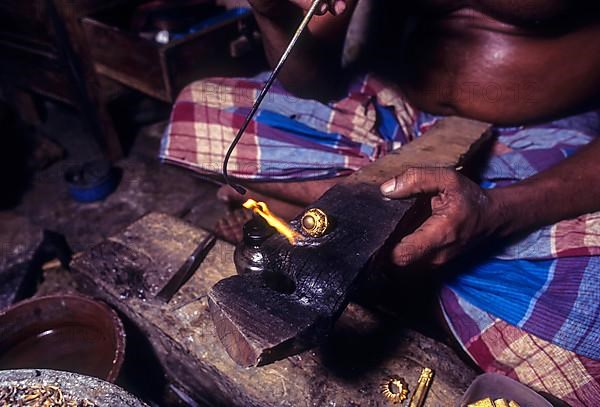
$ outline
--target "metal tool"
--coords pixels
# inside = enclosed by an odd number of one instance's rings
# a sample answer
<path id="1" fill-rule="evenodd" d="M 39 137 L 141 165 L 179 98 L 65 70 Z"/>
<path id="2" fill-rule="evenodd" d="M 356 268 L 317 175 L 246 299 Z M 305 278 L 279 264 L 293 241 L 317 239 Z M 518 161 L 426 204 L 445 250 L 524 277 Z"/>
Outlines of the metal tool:
<path id="1" fill-rule="evenodd" d="M 311 20 L 317 12 L 322 2 L 327 0 L 314 0 L 310 8 L 307 12 L 275 68 L 274 68 L 263 89 L 262 89 L 246 119 L 231 144 L 226 154 L 223 165 L 223 176 L 226 183 L 242 195 L 246 194 L 246 189 L 239 185 L 231 182 L 228 175 L 228 162 L 234 150 L 259 108 L 263 100 L 267 94 L 275 80 L 278 76 L 299 39 Z"/>
<path id="2" fill-rule="evenodd" d="M 210 234 L 203 240 L 169 281 L 159 292 L 156 297 L 165 302 L 169 302 L 181 287 L 186 283 L 203 261 L 216 243 L 216 235 Z"/>
<path id="3" fill-rule="evenodd" d="M 423 406 L 428 392 L 431 386 L 434 373 L 430 368 L 424 368 L 421 373 L 419 378 L 417 387 L 412 396 L 408 407 L 421 407 Z"/>

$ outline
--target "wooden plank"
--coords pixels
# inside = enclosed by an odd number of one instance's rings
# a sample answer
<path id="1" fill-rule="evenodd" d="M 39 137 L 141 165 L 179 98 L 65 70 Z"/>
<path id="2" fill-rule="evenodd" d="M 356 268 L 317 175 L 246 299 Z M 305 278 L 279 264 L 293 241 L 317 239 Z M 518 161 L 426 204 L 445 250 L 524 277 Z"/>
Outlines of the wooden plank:
<path id="1" fill-rule="evenodd" d="M 98 73 L 105 75 L 112 79 L 162 100 L 169 101 L 169 96 L 166 91 L 165 84 L 163 80 L 161 63 L 159 54 L 160 44 L 141 38 L 134 34 L 106 24 L 92 17 L 86 17 L 82 22 L 90 49 L 90 53 Z"/>
<path id="2" fill-rule="evenodd" d="M 235 17 L 202 31 L 172 42 L 164 47 L 164 55 L 165 73 L 173 99 L 184 87 L 197 80 L 217 76 L 221 77 L 248 76 L 258 73 L 255 68 L 264 59 L 261 48 L 257 47 L 252 55 L 241 59 L 235 59 L 230 54 L 230 43 L 238 38 L 241 33 L 240 26 L 254 26 L 254 17 L 250 14 L 242 17 Z M 199 61 L 191 65 L 190 61 Z M 266 65 L 261 67 L 266 70 Z M 205 64 L 204 61 L 211 61 Z"/>
<path id="3" fill-rule="evenodd" d="M 56 0 L 25 2 L 18 0 L 3 0 L 0 4 L 0 45 L 4 59 L 1 68 L 4 86 L 8 88 L 20 87 L 69 104 L 79 109 L 84 115 L 90 129 L 109 158 L 116 159 L 122 155 L 121 146 L 106 105 L 107 101 L 103 96 L 94 71 L 83 36 L 80 20 L 83 16 L 96 10 L 100 7 L 107 7 L 114 3 L 127 2 L 127 0 Z"/>
<path id="4" fill-rule="evenodd" d="M 55 46 L 56 39 L 52 27 L 47 18 L 47 5 L 45 1 L 26 2 L 19 0 L 4 0 L 0 2 L 0 36 L 14 39 L 14 43 L 26 43 L 46 52 L 56 51 Z"/>
<path id="5" fill-rule="evenodd" d="M 90 53 L 81 22 L 84 15 L 101 6 L 105 3 L 97 0 L 49 0 L 48 5 L 49 18 L 59 41 L 59 48 L 67 63 L 74 86 L 77 90 L 78 106 L 85 116 L 91 131 L 95 137 L 108 158 L 115 161 L 123 156 L 122 146 L 108 109 L 108 102 L 102 92 L 95 72 Z"/>
<path id="6" fill-rule="evenodd" d="M 318 238 L 307 237 L 299 244 L 291 245 L 283 235 L 275 234 L 262 244 L 261 249 L 266 271 L 228 278 L 218 283 L 209 293 L 210 306 L 219 336 L 231 357 L 242 366 L 254 366 L 268 364 L 316 345 L 328 334 L 334 322 L 344 309 L 352 292 L 370 261 L 389 241 L 398 241 L 422 223 L 429 211 L 428 199 L 388 200 L 380 194 L 379 185 L 394 176 L 401 174 L 410 167 L 456 167 L 464 164 L 489 136 L 490 125 L 459 118 L 451 118 L 439 122 L 424 136 L 359 171 L 344 182 L 333 187 L 310 207 L 320 209 L 329 216 L 332 226 L 326 235 Z M 298 233 L 302 233 L 301 215 L 290 223 Z"/>
<path id="7" fill-rule="evenodd" d="M 9 87 L 19 87 L 25 89 L 29 89 L 37 93 L 71 104 L 76 100 L 76 92 L 61 63 L 50 55 L 32 52 L 24 47 L 20 47 L 16 44 L 8 43 L 0 40 L 0 51 L 4 59 L 4 63 L 0 65 L 0 75 Z"/>
<path id="8" fill-rule="evenodd" d="M 473 157 L 491 137 L 489 124 L 457 117 L 448 117 L 438 122 L 422 136 L 407 144 L 356 172 L 346 179 L 346 183 L 365 183 L 375 185 L 379 185 L 395 176 L 401 175 L 410 167 L 424 167 L 452 168 L 468 164 L 469 158 Z"/>
<path id="9" fill-rule="evenodd" d="M 82 284 L 82 289 L 108 302 L 134 323 L 147 336 L 169 379 L 202 405 L 281 407 L 344 406 L 391 406 L 380 393 L 379 384 L 393 374 L 404 377 L 413 390 L 423 366 L 434 367 L 436 375 L 426 406 L 454 405 L 475 375 L 448 347 L 403 328 L 397 321 L 382 318 L 353 304 L 342 315 L 328 341 L 321 347 L 262 368 L 250 369 L 241 368 L 228 356 L 217 336 L 208 308 L 207 292 L 216 282 L 235 274 L 232 245 L 219 241 L 199 269 L 168 304 L 153 300 L 154 287 L 161 284 L 169 270 L 177 270 L 207 233 L 166 215 L 150 214 L 73 261 L 71 268 Z"/>

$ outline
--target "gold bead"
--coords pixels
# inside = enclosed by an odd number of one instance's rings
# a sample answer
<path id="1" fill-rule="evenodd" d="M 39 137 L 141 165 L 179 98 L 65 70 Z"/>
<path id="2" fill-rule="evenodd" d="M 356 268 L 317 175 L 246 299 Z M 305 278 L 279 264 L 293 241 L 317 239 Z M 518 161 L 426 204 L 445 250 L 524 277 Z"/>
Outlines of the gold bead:
<path id="1" fill-rule="evenodd" d="M 329 221 L 327 215 L 320 209 L 316 208 L 312 208 L 305 212 L 302 218 L 301 223 L 302 228 L 305 233 L 312 237 L 318 238 L 325 235 L 329 226 Z"/>
<path id="2" fill-rule="evenodd" d="M 316 222 L 314 217 L 311 215 L 306 215 L 302 220 L 302 225 L 305 230 L 313 230 L 315 226 Z"/>

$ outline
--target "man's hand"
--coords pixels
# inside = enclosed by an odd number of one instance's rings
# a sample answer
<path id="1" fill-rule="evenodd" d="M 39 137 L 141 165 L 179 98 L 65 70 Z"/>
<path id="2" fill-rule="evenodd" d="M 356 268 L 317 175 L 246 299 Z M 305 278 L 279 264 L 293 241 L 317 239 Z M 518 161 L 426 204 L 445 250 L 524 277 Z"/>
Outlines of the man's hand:
<path id="1" fill-rule="evenodd" d="M 264 16 L 276 16 L 280 14 L 291 7 L 297 7 L 307 11 L 313 2 L 313 0 L 249 0 L 249 2 L 255 11 Z M 319 14 L 324 14 L 328 11 L 335 15 L 341 15 L 347 8 L 347 0 L 324 0 L 319 11 Z"/>
<path id="2" fill-rule="evenodd" d="M 412 234 L 405 237 L 395 248 L 392 255 L 394 263 L 400 266 L 405 266 L 419 261 L 432 266 L 442 265 L 459 254 L 478 239 L 490 236 L 496 227 L 497 209 L 490 195 L 473 182 L 453 170 L 438 168 L 412 168 L 401 175 L 381 185 L 381 193 L 388 198 L 397 199 L 407 198 L 423 194 L 432 196 L 431 201 L 432 216 Z"/>
<path id="3" fill-rule="evenodd" d="M 278 79 L 288 91 L 297 96 L 309 99 L 318 99 L 323 102 L 333 100 L 343 96 L 347 90 L 347 77 L 344 73 L 341 64 L 344 45 L 352 15 L 358 0 L 327 0 L 322 11 L 331 11 L 323 15 L 315 16 L 309 23 L 307 31 L 296 46 L 279 75 Z M 276 66 L 312 2 L 312 0 L 249 0 L 254 10 L 254 14 L 262 35 L 265 54 L 272 69 Z"/>

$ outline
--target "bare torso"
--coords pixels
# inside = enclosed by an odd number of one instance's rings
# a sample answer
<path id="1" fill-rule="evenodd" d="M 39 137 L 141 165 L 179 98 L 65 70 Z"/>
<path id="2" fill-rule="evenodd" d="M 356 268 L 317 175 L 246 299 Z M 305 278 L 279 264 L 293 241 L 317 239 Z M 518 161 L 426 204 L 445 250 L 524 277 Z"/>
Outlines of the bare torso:
<path id="1" fill-rule="evenodd" d="M 421 110 L 439 114 L 453 114 L 505 125 L 516 125 L 547 120 L 600 106 L 600 4 L 596 1 L 568 0 L 415 0 L 411 2 L 392 0 L 359 0 L 372 2 L 380 11 L 374 25 L 379 31 L 368 46 L 371 55 L 365 67 L 398 82 L 411 101 Z M 599 169 L 600 139 L 557 165 L 513 186 L 493 189 L 496 213 L 473 216 L 481 208 L 463 208 L 452 216 L 442 216 L 454 228 L 446 236 L 463 236 L 464 241 L 481 239 L 460 225 L 460 219 L 479 219 L 492 235 L 502 238 L 600 210 L 600 173 Z M 343 96 L 346 89 L 339 61 L 351 14 L 347 12 L 339 16 L 328 14 L 312 20 L 309 34 L 301 40 L 278 78 L 292 92 L 304 97 L 328 100 Z M 280 57 L 304 12 L 312 0 L 251 0 L 262 32 L 268 60 L 273 66 Z M 311 203 L 339 179 L 314 182 L 251 185 L 251 189 L 302 206 Z M 439 184 L 444 178 L 434 173 L 434 178 L 423 182 L 441 190 L 447 187 Z M 477 190 L 472 187 L 458 191 L 458 202 L 466 202 L 466 189 Z M 421 240 L 413 248 L 429 247 L 433 242 Z M 357 0 L 346 0 L 347 11 L 355 7 Z"/>
<path id="2" fill-rule="evenodd" d="M 399 82 L 411 101 L 420 109 L 436 114 L 455 114 L 500 124 L 513 124 L 537 121 L 574 112 L 596 104 L 600 91 L 600 20 L 598 10 L 577 1 L 547 0 L 473 0 L 469 1 L 445 0 L 420 1 L 407 12 L 406 2 L 390 2 L 385 6 L 395 9 L 385 14 L 389 16 L 409 15 L 404 22 L 404 32 L 396 38 L 387 35 L 381 42 L 386 48 L 380 56 L 381 66 Z M 389 17 L 389 24 L 398 24 L 396 17 Z"/>

